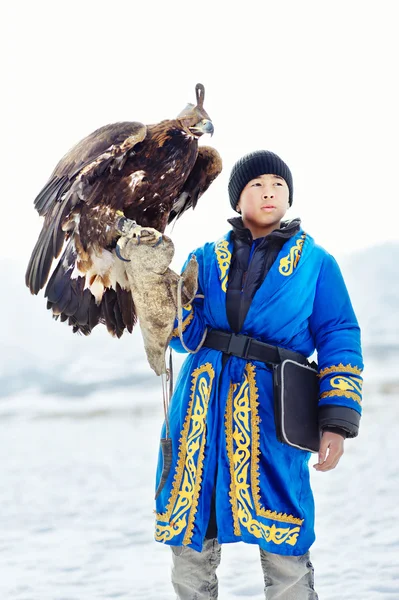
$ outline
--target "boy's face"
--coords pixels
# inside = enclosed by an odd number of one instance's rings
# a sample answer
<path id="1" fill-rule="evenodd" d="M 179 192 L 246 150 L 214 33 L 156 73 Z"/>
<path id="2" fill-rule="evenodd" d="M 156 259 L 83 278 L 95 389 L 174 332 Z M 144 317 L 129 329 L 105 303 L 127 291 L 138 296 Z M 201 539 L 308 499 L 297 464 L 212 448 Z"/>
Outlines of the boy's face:
<path id="1" fill-rule="evenodd" d="M 247 183 L 241 193 L 237 207 L 241 213 L 245 226 L 250 229 L 257 228 L 271 231 L 279 226 L 281 221 L 289 207 L 289 190 L 286 181 L 279 176 L 271 174 L 263 174 Z"/>

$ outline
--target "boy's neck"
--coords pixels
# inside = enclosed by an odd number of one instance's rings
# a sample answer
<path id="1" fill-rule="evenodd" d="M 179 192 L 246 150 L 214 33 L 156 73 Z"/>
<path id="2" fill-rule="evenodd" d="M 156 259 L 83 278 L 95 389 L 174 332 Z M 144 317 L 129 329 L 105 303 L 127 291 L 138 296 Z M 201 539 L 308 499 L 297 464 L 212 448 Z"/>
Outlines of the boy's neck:
<path id="1" fill-rule="evenodd" d="M 269 235 L 272 231 L 277 230 L 281 228 L 281 222 L 273 224 L 269 226 L 262 227 L 258 227 L 254 225 L 246 223 L 243 218 L 243 223 L 246 228 L 250 231 L 254 240 Z"/>

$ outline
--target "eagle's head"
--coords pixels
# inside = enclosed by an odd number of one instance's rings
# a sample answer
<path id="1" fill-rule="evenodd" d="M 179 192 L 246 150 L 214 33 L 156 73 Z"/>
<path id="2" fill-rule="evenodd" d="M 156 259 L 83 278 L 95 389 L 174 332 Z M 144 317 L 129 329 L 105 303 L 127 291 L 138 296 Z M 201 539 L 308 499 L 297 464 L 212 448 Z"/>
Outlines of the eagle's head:
<path id="1" fill-rule="evenodd" d="M 205 91 L 203 84 L 197 84 L 195 89 L 196 93 L 197 105 L 188 104 L 184 110 L 177 116 L 177 119 L 181 124 L 184 130 L 191 135 L 197 138 L 201 137 L 205 133 L 213 134 L 214 128 L 209 116 L 203 107 Z"/>

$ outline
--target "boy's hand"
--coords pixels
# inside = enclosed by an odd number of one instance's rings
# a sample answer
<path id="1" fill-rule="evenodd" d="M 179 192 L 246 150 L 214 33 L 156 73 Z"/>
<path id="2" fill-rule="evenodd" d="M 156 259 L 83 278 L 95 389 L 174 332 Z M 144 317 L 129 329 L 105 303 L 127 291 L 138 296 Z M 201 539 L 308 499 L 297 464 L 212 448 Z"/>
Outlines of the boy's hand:
<path id="1" fill-rule="evenodd" d="M 325 431 L 322 436 L 319 453 L 319 462 L 313 465 L 316 470 L 325 472 L 335 468 L 344 452 L 344 437 L 337 433 Z"/>

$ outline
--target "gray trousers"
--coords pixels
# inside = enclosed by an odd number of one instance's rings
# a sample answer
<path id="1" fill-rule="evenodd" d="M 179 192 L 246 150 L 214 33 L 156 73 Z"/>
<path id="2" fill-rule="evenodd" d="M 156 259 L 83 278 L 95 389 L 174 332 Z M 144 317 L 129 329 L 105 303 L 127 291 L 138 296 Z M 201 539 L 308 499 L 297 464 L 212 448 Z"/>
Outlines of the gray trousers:
<path id="1" fill-rule="evenodd" d="M 172 581 L 178 600 L 216 600 L 218 596 L 218 583 L 216 571 L 221 559 L 221 546 L 216 539 L 205 539 L 202 552 L 198 552 L 187 547 L 181 546 L 171 546 L 173 556 Z M 319 600 L 314 588 L 313 567 L 309 557 L 309 553 L 301 556 L 283 556 L 266 552 L 260 548 L 260 556 L 265 584 L 265 599 L 270 600 Z"/>

